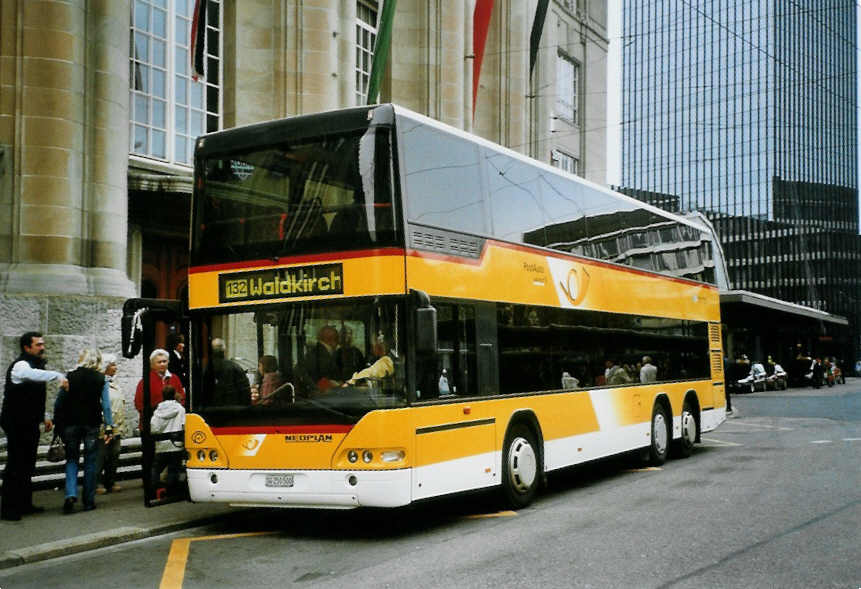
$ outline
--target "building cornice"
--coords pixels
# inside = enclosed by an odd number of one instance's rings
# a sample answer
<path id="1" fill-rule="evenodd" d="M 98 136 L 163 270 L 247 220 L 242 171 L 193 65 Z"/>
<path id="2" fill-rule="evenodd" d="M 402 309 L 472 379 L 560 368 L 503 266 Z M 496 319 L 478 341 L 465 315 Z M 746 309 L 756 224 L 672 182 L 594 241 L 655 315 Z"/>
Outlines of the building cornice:
<path id="1" fill-rule="evenodd" d="M 193 190 L 193 171 L 191 167 L 171 164 L 129 154 L 128 177 L 128 189 L 140 191 L 158 191 L 191 194 Z"/>

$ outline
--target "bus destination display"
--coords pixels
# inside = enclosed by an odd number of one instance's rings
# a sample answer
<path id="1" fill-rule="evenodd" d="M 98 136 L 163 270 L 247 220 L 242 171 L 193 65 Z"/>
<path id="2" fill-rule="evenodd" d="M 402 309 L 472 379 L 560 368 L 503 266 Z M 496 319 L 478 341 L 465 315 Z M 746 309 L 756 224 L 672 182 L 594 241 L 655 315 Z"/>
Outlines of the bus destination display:
<path id="1" fill-rule="evenodd" d="M 325 295 L 343 294 L 343 273 L 342 264 L 330 264 L 261 270 L 223 274 L 219 276 L 219 303 Z"/>

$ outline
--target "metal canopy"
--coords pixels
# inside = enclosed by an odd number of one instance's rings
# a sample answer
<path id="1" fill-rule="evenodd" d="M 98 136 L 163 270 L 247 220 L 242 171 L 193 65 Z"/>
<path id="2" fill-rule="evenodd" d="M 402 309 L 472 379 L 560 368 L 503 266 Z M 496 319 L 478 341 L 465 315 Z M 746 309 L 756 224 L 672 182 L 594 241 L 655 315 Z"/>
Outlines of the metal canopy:
<path id="1" fill-rule="evenodd" d="M 847 327 L 849 323 L 847 318 L 797 304 L 784 301 L 748 291 L 740 290 L 720 291 L 720 301 L 722 312 L 730 305 L 750 305 L 749 310 L 757 310 L 750 307 L 785 313 L 800 318 L 806 318 L 835 324 Z"/>

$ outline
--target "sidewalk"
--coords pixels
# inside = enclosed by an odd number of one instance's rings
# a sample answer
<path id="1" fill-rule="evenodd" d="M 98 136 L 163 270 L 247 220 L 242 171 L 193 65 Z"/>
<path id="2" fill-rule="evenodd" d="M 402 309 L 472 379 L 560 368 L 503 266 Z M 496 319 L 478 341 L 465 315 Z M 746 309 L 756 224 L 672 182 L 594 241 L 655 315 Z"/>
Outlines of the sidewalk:
<path id="1" fill-rule="evenodd" d="M 62 515 L 63 490 L 43 490 L 34 493 L 34 504 L 46 508 L 44 513 L 25 516 L 18 522 L 0 521 L 0 569 L 12 567 L 167 533 L 206 524 L 242 510 L 222 504 L 197 504 L 181 502 L 150 508 L 144 506 L 142 484 L 140 480 L 121 481 L 122 492 L 96 496 L 97 510 L 86 512 L 80 511 L 80 502 L 76 513 L 69 515 Z"/>

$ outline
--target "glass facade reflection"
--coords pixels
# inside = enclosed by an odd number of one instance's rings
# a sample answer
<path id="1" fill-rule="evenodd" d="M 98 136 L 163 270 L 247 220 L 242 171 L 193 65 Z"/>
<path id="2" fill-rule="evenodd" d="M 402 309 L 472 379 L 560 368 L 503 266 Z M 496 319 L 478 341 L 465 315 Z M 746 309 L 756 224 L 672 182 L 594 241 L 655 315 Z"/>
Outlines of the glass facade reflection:
<path id="1" fill-rule="evenodd" d="M 703 211 L 715 226 L 728 263 L 732 286 L 849 317 L 855 325 L 855 351 L 861 349 L 857 326 L 861 311 L 861 242 L 858 217 L 856 2 L 849 0 L 825 3 L 806 0 L 788 3 L 775 0 L 700 0 L 689 2 L 622 1 L 623 80 L 622 190 L 662 208 L 668 201 L 655 195 L 676 195 L 681 211 Z"/>

